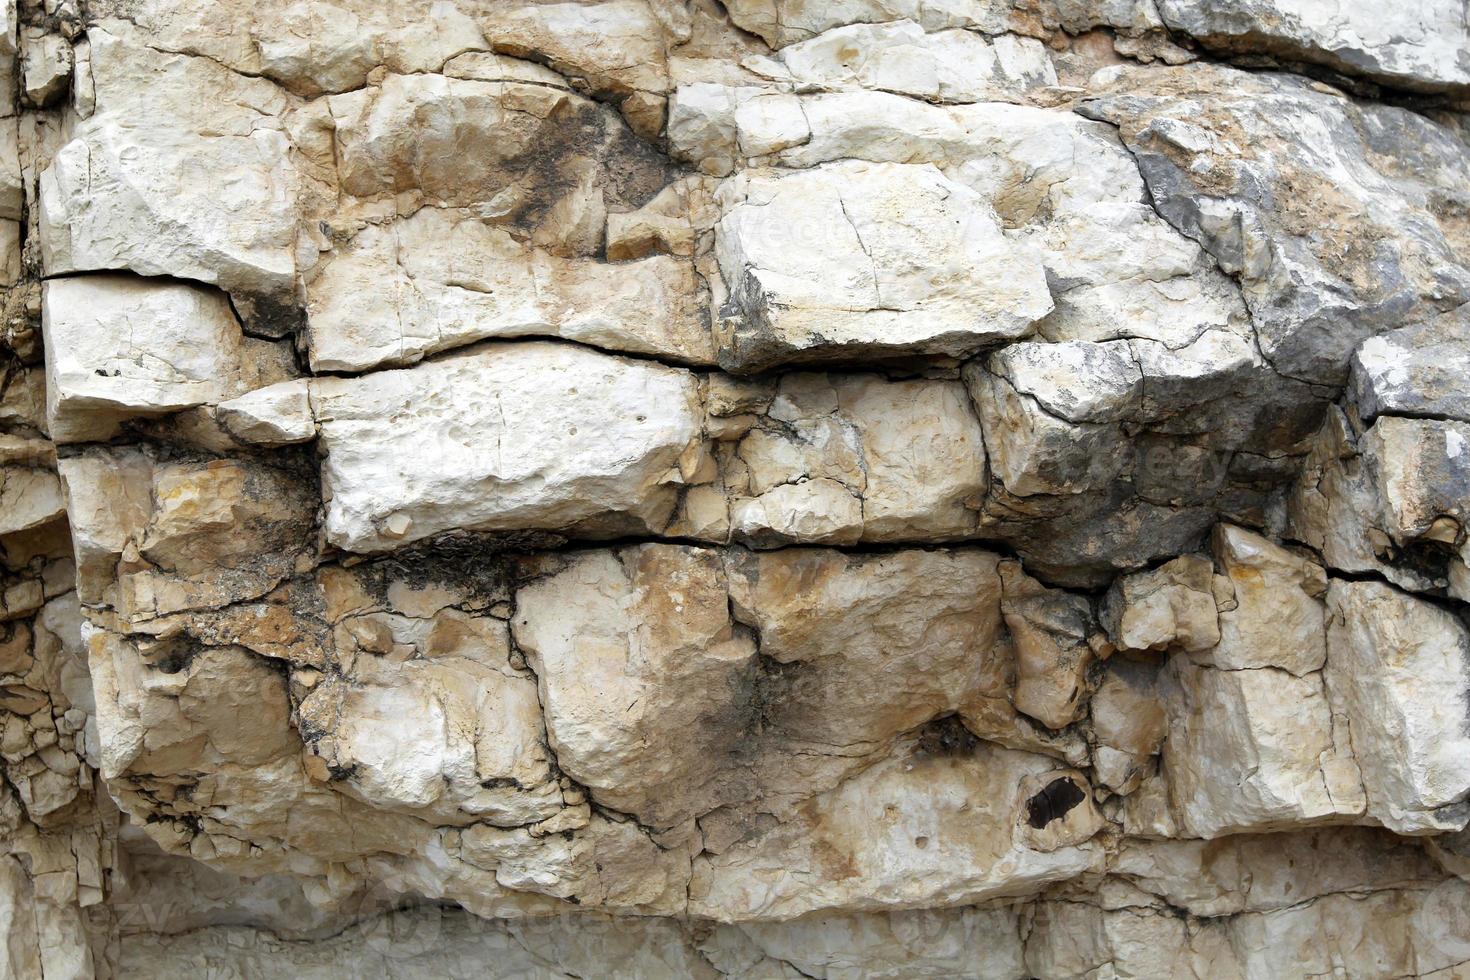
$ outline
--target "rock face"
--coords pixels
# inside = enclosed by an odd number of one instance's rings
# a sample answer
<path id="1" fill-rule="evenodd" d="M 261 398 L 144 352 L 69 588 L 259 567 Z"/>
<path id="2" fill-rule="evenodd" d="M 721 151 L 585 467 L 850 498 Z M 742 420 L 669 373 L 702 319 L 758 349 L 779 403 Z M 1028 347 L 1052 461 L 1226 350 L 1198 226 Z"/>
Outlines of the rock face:
<path id="1" fill-rule="evenodd" d="M 329 541 L 349 550 L 375 551 L 452 530 L 514 530 L 529 527 L 560 529 L 591 520 L 612 530 L 658 531 L 676 502 L 682 457 L 698 449 L 700 402 L 696 379 L 686 371 L 601 355 L 579 347 L 532 344 L 488 347 L 407 370 L 379 372 L 359 379 L 325 379 L 311 386 L 311 400 L 327 455 L 321 476 L 330 498 L 323 528 Z"/>
<path id="2" fill-rule="evenodd" d="M 1052 308 L 1039 259 L 1007 240 L 993 211 L 972 190 L 947 180 L 933 167 L 843 162 L 785 175 L 753 173 L 731 179 L 721 190 L 723 216 L 716 227 L 716 253 L 729 296 L 721 339 L 721 366 L 742 372 L 816 360 L 872 360 L 895 355 L 946 355 L 959 358 L 986 345 L 1022 336 Z M 793 250 L 792 236 L 806 233 L 811 238 Z M 846 225 L 826 220 L 836 213 Z"/>
<path id="3" fill-rule="evenodd" d="M 22 0 L 0 11 L 0 375 L 0 978 L 393 976 L 794 978 L 1459 977 L 1470 957 L 1470 31 L 1459 0 L 1337 5 L 1299 0 L 726 0 L 452 0 L 420 5 L 362 0 Z"/>
<path id="4" fill-rule="evenodd" d="M 1225 52 L 1261 53 L 1323 65 L 1349 75 L 1360 75 L 1387 85 L 1427 91 L 1466 90 L 1470 85 L 1470 26 L 1462 9 L 1434 0 L 1403 3 L 1379 12 L 1353 5 L 1334 9 L 1305 0 L 1233 0 L 1205 5 L 1179 0 L 1161 0 L 1159 14 L 1170 28 L 1187 33 L 1211 49 Z"/>

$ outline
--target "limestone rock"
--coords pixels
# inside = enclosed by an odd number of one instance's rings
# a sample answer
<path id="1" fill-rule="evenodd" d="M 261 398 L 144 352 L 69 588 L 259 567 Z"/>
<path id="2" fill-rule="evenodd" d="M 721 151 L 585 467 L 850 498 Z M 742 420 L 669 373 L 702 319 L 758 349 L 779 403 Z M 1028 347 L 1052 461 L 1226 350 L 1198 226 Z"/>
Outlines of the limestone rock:
<path id="1" fill-rule="evenodd" d="M 1359 435 L 1345 413 L 1336 410 L 1325 420 L 1291 501 L 1291 519 L 1297 534 L 1321 551 L 1328 566 L 1350 572 L 1376 571 L 1403 589 L 1440 593 L 1452 587 L 1464 564 L 1464 507 L 1466 422 L 1384 416 Z"/>
<path id="2" fill-rule="evenodd" d="M 498 50 L 548 63 L 561 73 L 585 79 L 594 92 L 618 101 L 634 130 L 646 138 L 656 138 L 663 120 L 662 96 L 667 90 L 665 23 L 660 18 L 669 16 L 656 5 L 634 0 L 604 0 L 589 4 L 510 4 L 487 13 L 480 21 L 486 37 Z"/>
<path id="3" fill-rule="evenodd" d="M 1321 669 L 1326 656 L 1323 601 L 1328 585 L 1324 568 L 1239 527 L 1221 523 L 1214 533 L 1214 550 L 1223 575 L 1229 582 L 1228 594 L 1233 607 L 1219 612 L 1219 644 L 1195 652 L 1195 660 L 1228 670 L 1276 667 L 1301 677 Z"/>
<path id="4" fill-rule="evenodd" d="M 43 108 L 55 102 L 65 94 L 72 73 L 74 58 L 72 48 L 64 37 L 36 28 L 28 28 L 22 33 L 20 67 L 23 101 L 33 108 Z"/>
<path id="5" fill-rule="evenodd" d="M 1052 729 L 1061 729 L 1075 720 L 1085 709 L 1090 687 L 1087 675 L 1093 659 L 1091 606 L 1085 599 L 1062 590 L 1048 589 L 1025 574 L 1018 563 L 1006 562 L 1000 567 L 1003 592 L 1002 610 L 1016 655 L 1016 683 L 1013 699 L 1016 709 Z"/>
<path id="6" fill-rule="evenodd" d="M 1456 616 L 1380 583 L 1338 581 L 1331 585 L 1327 598 L 1331 616 L 1328 632 L 1327 691 L 1334 710 L 1346 718 L 1368 799 L 1368 815 L 1393 830 L 1409 834 L 1462 829 L 1470 815 L 1466 802 L 1470 789 L 1462 730 L 1449 720 L 1460 717 L 1470 690 L 1470 634 Z"/>
<path id="7" fill-rule="evenodd" d="M 601 247 L 607 211 L 638 208 L 664 186 L 670 176 L 666 161 L 631 133 L 614 111 L 559 87 L 536 81 L 444 77 L 431 74 L 392 74 L 376 85 L 328 98 L 340 190 L 365 203 L 385 202 L 404 215 L 416 209 L 412 202 L 451 208 L 474 208 L 518 239 L 562 255 L 592 255 Z M 456 150 L 467 138 L 490 149 L 466 158 Z M 585 134 L 571 142 L 546 138 L 564 126 Z"/>
<path id="8" fill-rule="evenodd" d="M 1089 702 L 1093 736 L 1096 742 L 1093 753 L 1097 777 L 1102 784 L 1120 794 L 1132 793 L 1151 772 L 1151 760 L 1157 755 L 1168 732 L 1166 711 L 1158 688 L 1158 666 L 1115 657 L 1107 665 L 1107 671 Z"/>
<path id="9" fill-rule="evenodd" d="M 977 710 L 978 701 L 1007 698 L 1008 659 L 998 645 L 999 611 L 995 557 L 982 552 L 905 552 L 864 561 L 823 550 L 753 554 L 649 545 L 619 552 L 597 551 L 577 556 L 567 568 L 518 592 L 514 636 L 537 676 L 548 715 L 547 730 L 563 769 L 590 789 L 595 800 L 662 830 L 723 807 L 731 814 L 748 804 L 785 808 L 873 759 L 900 734 L 935 718 Z M 840 619 L 846 625 L 840 641 L 827 631 Z M 938 587 L 922 597 L 916 592 L 928 578 Z"/>
<path id="10" fill-rule="evenodd" d="M 40 178 L 40 243 L 46 273 L 55 274 L 125 268 L 146 276 L 170 275 L 212 284 L 264 304 L 254 318 L 268 323 L 292 297 L 296 265 L 298 173 L 289 153 L 289 138 L 279 117 L 286 107 L 282 93 L 268 81 L 240 76 L 206 60 L 158 52 L 130 31 L 97 30 L 90 32 L 90 67 L 98 109 L 78 126 L 75 137 L 59 150 Z M 191 94 L 188 99 L 171 100 L 173 85 Z M 142 79 L 170 78 L 167 86 Z"/>
<path id="11" fill-rule="evenodd" d="M 519 592 L 515 636 L 536 676 L 546 708 L 548 737 L 563 770 L 591 790 L 595 800 L 663 829 L 749 794 L 735 763 L 754 714 L 752 685 L 756 643 L 732 622 L 725 571 L 717 553 L 654 545 L 620 553 L 588 552 L 563 572 Z"/>
<path id="12" fill-rule="evenodd" d="M 1022 5 L 1005 0 L 975 0 L 959 3 L 942 0 L 848 0 L 842 3 L 814 5 L 795 0 L 735 0 L 727 7 L 731 18 L 740 28 L 757 34 L 769 44 L 778 49 L 840 26 L 858 24 L 880 24 L 905 19 L 919 23 L 929 33 L 961 28 L 990 36 L 1008 33 L 1038 34 L 1046 27 L 1062 26 L 1075 33 L 1081 33 L 1102 24 L 1134 33 L 1163 25 L 1153 4 L 1139 0 L 1107 0 L 1098 4 L 1067 0 Z"/>
<path id="13" fill-rule="evenodd" d="M 346 248 L 326 262 L 307 289 L 311 363 L 317 371 L 357 371 L 415 362 L 424 356 L 492 337 L 553 336 L 611 350 L 651 355 L 692 363 L 714 363 L 710 332 L 692 266 L 671 257 L 656 256 L 620 265 L 556 255 L 516 240 L 509 231 L 462 212 L 427 207 L 392 225 L 364 227 Z"/>
<path id="14" fill-rule="evenodd" d="M 1462 263 L 1453 211 L 1444 206 L 1463 187 L 1469 165 L 1453 132 L 1419 115 L 1387 107 L 1356 104 L 1286 75 L 1250 75 L 1209 65 L 1163 69 L 1080 106 L 1086 115 L 1116 123 L 1123 141 L 1138 154 L 1140 168 L 1160 213 L 1176 227 L 1202 243 L 1226 272 L 1239 276 L 1264 355 L 1282 375 L 1335 385 L 1345 379 L 1349 356 L 1360 342 L 1385 330 L 1432 317 L 1470 299 L 1470 270 Z M 1369 270 L 1393 268 L 1386 277 Z"/>
<path id="15" fill-rule="evenodd" d="M 759 173 L 736 177 L 721 191 L 724 213 L 717 230 L 717 254 L 730 298 L 718 340 L 722 367 L 747 372 L 794 362 L 871 360 L 904 355 L 964 356 L 989 343 L 1024 335 L 1053 306 L 1036 258 L 1004 237 L 994 213 L 976 196 L 931 168 L 854 162 L 789 174 Z M 811 236 L 792 252 L 791 230 Z M 843 225 L 826 219 L 831 214 L 844 214 Z"/>
<path id="16" fill-rule="evenodd" d="M 1451 313 L 1421 325 L 1372 337 L 1359 346 L 1353 357 L 1350 385 L 1353 405 L 1362 419 L 1369 423 L 1381 414 L 1442 417 L 1470 422 L 1470 396 L 1462 381 L 1470 367 L 1470 328 L 1463 313 Z"/>
<path id="17" fill-rule="evenodd" d="M 264 75 L 298 94 L 309 96 L 361 87 L 370 71 L 381 64 L 399 72 L 438 71 L 456 54 L 483 47 L 483 37 L 467 13 L 444 4 L 412 16 L 408 12 L 360 0 L 340 0 L 334 3 L 275 0 L 259 4 L 223 7 L 206 3 L 144 1 L 124 4 L 103 0 L 92 11 L 112 27 L 123 19 L 140 28 L 167 50 L 194 51 L 243 75 Z"/>
<path id="18" fill-rule="evenodd" d="M 1439 0 L 1340 9 L 1306 0 L 726 0 L 444 0 L 418 5 L 359 0 L 0 0 L 0 745 L 0 976 L 467 976 L 744 978 L 1456 976 L 1470 960 L 1470 768 L 1465 721 L 1470 690 L 1470 388 L 1470 129 L 1463 11 Z"/>
<path id="19" fill-rule="evenodd" d="M 600 522 L 611 531 L 656 529 L 667 520 L 677 494 L 678 462 L 700 435 L 699 395 L 693 377 L 684 371 L 553 344 L 487 346 L 405 370 L 380 372 L 357 379 L 318 380 L 311 391 L 325 456 L 321 479 L 331 494 L 325 520 L 327 539 L 348 550 L 380 551 L 450 530 L 560 529 L 581 522 Z"/>
<path id="20" fill-rule="evenodd" d="M 761 547 L 786 542 L 842 544 L 863 541 L 943 540 L 963 537 L 975 529 L 978 508 L 987 486 L 983 436 L 961 385 L 949 381 L 889 381 L 864 375 L 791 374 L 783 378 L 758 419 L 734 445 L 734 457 L 724 466 L 724 482 L 730 493 L 733 536 Z"/>
<path id="21" fill-rule="evenodd" d="M 158 283 L 122 274 L 62 278 L 46 283 L 44 331 L 47 345 L 48 432 L 60 443 L 111 438 L 121 421 L 226 401 L 243 393 L 265 374 L 285 372 L 285 365 L 271 346 L 244 336 L 224 293 L 180 283 Z"/>
<path id="22" fill-rule="evenodd" d="M 1161 0 L 1159 13 L 1171 29 L 1187 33 L 1213 49 L 1227 53 L 1275 55 L 1289 60 L 1310 62 L 1391 85 L 1421 91 L 1462 91 L 1470 86 L 1470 59 L 1465 54 L 1470 37 L 1462 11 L 1441 0 L 1416 0 L 1379 12 L 1353 6 L 1332 11 L 1302 0 L 1235 0 L 1206 6 L 1182 0 Z"/>
<path id="23" fill-rule="evenodd" d="M 235 436 L 245 442 L 270 446 L 286 445 L 308 441 L 316 436 L 315 419 L 311 408 L 308 383 L 300 378 L 265 386 L 219 403 L 216 413 L 221 424 Z"/>
<path id="24" fill-rule="evenodd" d="M 1113 642 L 1122 650 L 1163 650 L 1175 646 L 1188 651 L 1206 650 L 1220 643 L 1220 627 L 1213 583 L 1214 573 L 1212 564 L 1202 556 L 1183 555 L 1154 570 L 1121 577 L 1110 590 L 1106 598 L 1103 621 Z"/>
<path id="25" fill-rule="evenodd" d="M 797 86 L 805 90 L 855 88 L 893 92 L 937 102 L 1009 101 L 1031 88 L 1056 83 L 1056 74 L 1040 41 L 1004 34 L 992 40 L 963 29 L 929 32 L 913 21 L 901 20 L 882 24 L 861 24 L 827 30 L 813 39 L 783 47 L 779 56 Z"/>
<path id="26" fill-rule="evenodd" d="M 1073 493 L 1106 485 L 1129 464 L 1130 447 L 1118 422 L 1127 415 L 1142 385 L 1141 373 L 1125 345 L 1063 344 L 1015 344 L 992 356 L 986 368 L 967 367 L 967 380 L 984 424 L 996 475 L 1010 492 L 1019 495 Z"/>
<path id="27" fill-rule="evenodd" d="M 186 610 L 213 608 L 264 594 L 295 572 L 297 563 L 314 552 L 315 485 L 294 473 L 250 460 L 158 461 L 135 448 L 100 449 L 60 461 L 76 547 L 79 595 L 85 604 L 110 607 L 128 622 Z"/>
<path id="28" fill-rule="evenodd" d="M 0 535 L 21 532 L 66 516 L 66 507 L 60 483 L 54 471 L 39 466 L 0 466 L 0 516 Z"/>
<path id="29" fill-rule="evenodd" d="M 1227 670 L 1196 666 L 1179 657 L 1171 659 L 1162 678 L 1163 698 L 1169 712 L 1169 732 L 1162 756 L 1171 799 L 1183 831 L 1190 836 L 1208 837 L 1322 822 L 1349 822 L 1363 811 L 1363 792 L 1357 768 L 1349 751 L 1347 733 L 1338 730 L 1320 673 L 1299 677 L 1274 668 Z"/>
<path id="30" fill-rule="evenodd" d="M 1066 819 L 1085 801 L 1079 789 L 1057 794 L 1057 802 L 1041 803 L 1024 794 L 1027 777 L 1048 775 L 1052 765 L 1044 758 L 1003 749 L 978 748 L 973 754 L 931 755 L 921 749 L 881 763 L 828 794 L 815 798 L 797 818 L 722 854 L 697 860 L 691 890 L 691 911 L 719 919 L 740 918 L 785 919 L 833 905 L 856 905 L 872 909 L 970 903 L 989 896 L 1033 891 L 1093 868 L 1098 847 L 1084 839 L 1053 850 L 1037 850 L 1026 833 Z M 875 826 L 859 814 L 889 812 L 890 820 Z"/>

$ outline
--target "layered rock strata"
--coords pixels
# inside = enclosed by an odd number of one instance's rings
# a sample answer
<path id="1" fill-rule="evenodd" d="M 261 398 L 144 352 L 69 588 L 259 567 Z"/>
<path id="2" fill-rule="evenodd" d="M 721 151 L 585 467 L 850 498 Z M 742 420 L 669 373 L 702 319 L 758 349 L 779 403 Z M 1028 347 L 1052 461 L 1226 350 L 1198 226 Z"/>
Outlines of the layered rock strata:
<path id="1" fill-rule="evenodd" d="M 740 978 L 1463 976 L 1470 957 L 1470 36 L 1462 3 L 1420 0 L 1383 10 L 1291 0 L 844 0 L 651 0 L 199 3 L 194 0 L 11 0 L 0 21 L 0 977 L 578 976 Z"/>

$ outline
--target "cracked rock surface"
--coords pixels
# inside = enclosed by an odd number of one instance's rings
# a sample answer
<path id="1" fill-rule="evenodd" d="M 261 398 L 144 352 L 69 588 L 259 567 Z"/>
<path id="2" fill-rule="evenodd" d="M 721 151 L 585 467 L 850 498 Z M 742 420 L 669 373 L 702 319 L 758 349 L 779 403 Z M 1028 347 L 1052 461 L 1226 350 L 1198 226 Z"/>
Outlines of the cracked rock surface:
<path id="1" fill-rule="evenodd" d="M 1470 977 L 1470 23 L 1460 0 L 1375 5 L 1298 0 L 389 0 L 0 0 L 0 980 L 157 977 L 1089 978 Z"/>

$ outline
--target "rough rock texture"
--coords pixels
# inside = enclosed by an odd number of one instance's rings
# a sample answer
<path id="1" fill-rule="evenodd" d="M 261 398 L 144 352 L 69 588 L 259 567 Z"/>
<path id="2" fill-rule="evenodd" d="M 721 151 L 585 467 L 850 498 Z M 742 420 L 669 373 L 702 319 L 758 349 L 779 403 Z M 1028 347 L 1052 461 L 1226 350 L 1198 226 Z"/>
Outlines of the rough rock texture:
<path id="1" fill-rule="evenodd" d="M 1462 977 L 1470 957 L 1470 29 L 1460 0 L 1371 4 L 1284 0 L 438 0 L 12 0 L 0 3 L 0 924 L 0 978 L 237 977 L 1149 978 Z"/>

